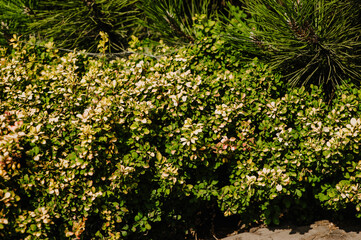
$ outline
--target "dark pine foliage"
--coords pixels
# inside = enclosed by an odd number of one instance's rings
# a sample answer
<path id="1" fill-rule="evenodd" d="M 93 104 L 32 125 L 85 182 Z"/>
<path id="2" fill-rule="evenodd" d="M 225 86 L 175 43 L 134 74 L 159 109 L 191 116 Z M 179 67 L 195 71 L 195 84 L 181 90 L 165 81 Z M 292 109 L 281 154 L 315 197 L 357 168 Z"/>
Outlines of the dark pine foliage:
<path id="1" fill-rule="evenodd" d="M 347 79 L 351 79 L 358 84 L 361 78 L 360 57 L 361 51 L 360 32 L 361 34 L 360 15 L 356 10 L 359 3 L 353 1 L 309 0 L 254 0 L 245 2 L 245 11 L 252 17 L 243 20 L 247 22 L 248 31 L 238 31 L 239 24 L 234 23 L 228 38 L 234 45 L 239 45 L 242 50 L 256 55 L 267 60 L 272 67 L 282 72 L 291 86 L 310 86 L 311 84 L 322 85 L 327 97 L 331 99 L 337 86 Z M 230 16 L 237 16 L 235 9 Z"/>

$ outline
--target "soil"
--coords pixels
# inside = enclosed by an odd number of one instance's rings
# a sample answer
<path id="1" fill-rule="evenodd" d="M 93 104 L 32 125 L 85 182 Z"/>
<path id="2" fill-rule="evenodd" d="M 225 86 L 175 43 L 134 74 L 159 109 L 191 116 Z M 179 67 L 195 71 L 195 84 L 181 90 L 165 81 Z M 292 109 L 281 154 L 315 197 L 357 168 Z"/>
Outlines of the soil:
<path id="1" fill-rule="evenodd" d="M 267 226 L 261 225 L 249 227 L 242 226 L 233 219 L 233 220 L 223 222 L 219 222 L 214 226 L 210 226 L 211 231 L 208 231 L 207 236 L 194 235 L 194 240 L 361 240 L 361 219 L 352 218 L 340 220 L 331 220 L 329 219 L 318 220 L 306 225 L 298 225 L 290 223 L 282 223 L 278 226 Z"/>
<path id="2" fill-rule="evenodd" d="M 320 220 L 306 226 L 294 226 L 286 225 L 284 226 L 267 228 L 262 226 L 253 228 L 247 231 L 240 233 L 235 233 L 231 234 L 227 237 L 223 238 L 217 238 L 223 240 L 361 240 L 361 226 L 355 222 L 341 223 L 336 224 L 328 220 Z M 212 240 L 216 240 L 215 236 Z"/>

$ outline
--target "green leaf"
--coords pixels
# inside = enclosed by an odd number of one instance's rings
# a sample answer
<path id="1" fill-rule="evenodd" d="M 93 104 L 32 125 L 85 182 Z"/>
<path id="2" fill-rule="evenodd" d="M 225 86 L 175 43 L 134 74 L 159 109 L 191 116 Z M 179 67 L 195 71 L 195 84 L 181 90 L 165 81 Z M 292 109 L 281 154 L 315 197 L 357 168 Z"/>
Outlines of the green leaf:
<path id="1" fill-rule="evenodd" d="M 35 224 L 31 224 L 30 226 L 30 230 L 34 232 L 35 231 L 37 230 L 37 226 Z"/>
<path id="2" fill-rule="evenodd" d="M 138 159 L 138 153 L 133 151 L 132 153 L 132 157 L 134 160 Z"/>
<path id="3" fill-rule="evenodd" d="M 213 26 L 217 23 L 216 22 L 212 20 L 208 21 L 208 26 L 212 27 Z"/>
<path id="4" fill-rule="evenodd" d="M 323 151 L 323 156 L 327 157 L 328 156 L 329 156 L 331 152 L 327 150 L 325 151 Z"/>
<path id="5" fill-rule="evenodd" d="M 68 155 L 68 159 L 72 160 L 76 160 L 77 156 L 75 152 L 73 152 Z"/>
<path id="6" fill-rule="evenodd" d="M 33 148 L 34 154 L 34 155 L 38 155 L 38 154 L 40 150 L 38 146 L 36 146 Z"/>
<path id="7" fill-rule="evenodd" d="M 139 126 L 138 122 L 134 122 L 130 127 L 131 130 L 134 130 L 138 128 Z"/>
<path id="8" fill-rule="evenodd" d="M 322 202 L 326 201 L 330 199 L 327 195 L 321 193 L 317 195 L 318 199 Z"/>
<path id="9" fill-rule="evenodd" d="M 106 142 L 107 141 L 107 137 L 105 136 L 103 136 L 99 138 L 99 141 L 102 142 Z"/>
<path id="10" fill-rule="evenodd" d="M 156 154 L 156 159 L 159 161 L 163 160 L 162 159 L 162 155 L 158 150 Z"/>
<path id="11" fill-rule="evenodd" d="M 146 229 L 149 230 L 151 229 L 151 225 L 148 223 L 146 223 L 145 226 Z"/>

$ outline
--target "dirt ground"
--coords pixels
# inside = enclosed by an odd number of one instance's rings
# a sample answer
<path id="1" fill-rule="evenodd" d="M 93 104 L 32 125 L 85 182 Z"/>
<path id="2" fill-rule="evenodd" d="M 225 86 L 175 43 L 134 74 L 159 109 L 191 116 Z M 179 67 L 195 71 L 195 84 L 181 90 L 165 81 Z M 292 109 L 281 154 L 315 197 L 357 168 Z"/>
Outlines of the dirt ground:
<path id="1" fill-rule="evenodd" d="M 214 240 L 361 240 L 361 226 L 358 222 L 354 222 L 350 221 L 336 224 L 327 220 L 321 220 L 307 226 L 295 226 L 285 225 L 283 226 L 266 228 L 261 226 L 252 228 L 247 231 L 240 233 L 234 233 L 228 234 L 228 236 L 224 238 L 217 238 L 216 236 L 212 236 Z"/>

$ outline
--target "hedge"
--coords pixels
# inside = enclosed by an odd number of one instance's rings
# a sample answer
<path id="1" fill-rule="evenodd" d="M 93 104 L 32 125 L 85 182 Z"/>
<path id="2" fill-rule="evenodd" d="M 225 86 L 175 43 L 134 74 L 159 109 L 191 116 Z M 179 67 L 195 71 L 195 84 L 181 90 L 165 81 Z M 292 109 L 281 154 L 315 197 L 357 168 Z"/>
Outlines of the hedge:
<path id="1" fill-rule="evenodd" d="M 168 53 L 170 49 L 162 44 L 158 47 L 158 59 L 144 54 L 134 54 L 122 59 L 91 58 L 81 51 L 62 54 L 49 42 L 41 46 L 23 43 L 14 38 L 12 49 L 1 49 L 0 98 L 0 235 L 3 239 L 157 239 L 166 235 L 171 239 L 180 239 L 197 231 L 196 215 L 211 217 L 218 211 L 225 216 L 237 215 L 246 221 L 262 221 L 266 224 L 277 224 L 286 216 L 292 215 L 302 219 L 315 217 L 312 209 L 318 207 L 336 212 L 351 206 L 360 218 L 360 190 L 361 164 L 359 157 L 361 92 L 351 84 L 339 88 L 331 105 L 323 100 L 322 87 L 288 89 L 277 74 L 256 59 L 245 65 L 221 51 L 225 47 L 219 39 L 209 37 L 192 46 Z M 137 52 L 145 48 L 135 39 L 131 45 Z"/>

